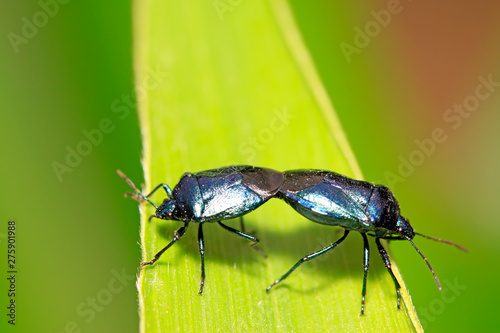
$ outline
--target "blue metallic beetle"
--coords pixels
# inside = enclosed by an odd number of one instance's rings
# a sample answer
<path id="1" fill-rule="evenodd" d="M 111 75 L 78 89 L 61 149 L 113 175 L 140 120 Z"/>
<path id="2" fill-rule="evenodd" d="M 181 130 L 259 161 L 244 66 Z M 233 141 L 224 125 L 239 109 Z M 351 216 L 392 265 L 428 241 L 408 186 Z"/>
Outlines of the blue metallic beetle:
<path id="1" fill-rule="evenodd" d="M 183 236 L 190 222 L 199 223 L 198 240 L 201 263 L 201 280 L 199 294 L 202 294 L 205 280 L 203 223 L 208 222 L 216 222 L 226 230 L 251 241 L 252 246 L 259 242 L 257 238 L 243 232 L 243 223 L 241 232 L 220 222 L 222 220 L 236 218 L 253 211 L 276 194 L 281 187 L 284 179 L 284 174 L 270 169 L 248 166 L 231 166 L 222 168 L 195 173 L 185 173 L 172 191 L 167 184 L 159 184 L 149 195 L 143 195 L 130 180 L 120 170 L 116 171 L 136 191 L 125 195 L 130 196 L 141 202 L 146 200 L 156 208 L 156 214 L 151 216 L 161 219 L 182 221 L 184 225 L 175 232 L 173 240 L 156 254 L 151 261 L 141 263 L 141 266 L 153 265 L 167 249 Z M 159 207 L 148 198 L 160 188 L 163 188 L 168 196 Z"/>
<path id="2" fill-rule="evenodd" d="M 361 314 L 364 312 L 367 278 L 369 266 L 369 247 L 367 235 L 375 237 L 375 241 L 380 255 L 395 284 L 399 309 L 401 297 L 400 285 L 391 268 L 391 263 L 387 252 L 381 244 L 380 239 L 396 240 L 408 240 L 426 262 L 440 290 L 441 286 L 437 277 L 427 259 L 414 244 L 412 240 L 416 235 L 456 246 L 460 249 L 466 251 L 466 249 L 455 243 L 423 235 L 415 232 L 407 219 L 400 214 L 400 207 L 393 194 L 387 187 L 349 178 L 330 171 L 318 170 L 295 170 L 285 172 L 285 179 L 277 195 L 303 216 L 315 222 L 323 224 L 343 227 L 345 230 L 343 235 L 340 239 L 319 251 L 310 254 L 302 258 L 288 271 L 267 288 L 267 292 L 287 277 L 302 263 L 313 259 L 336 247 L 346 238 L 350 231 L 357 231 L 362 234 L 364 245 L 364 256 L 363 260 L 364 272 L 363 280 Z"/>

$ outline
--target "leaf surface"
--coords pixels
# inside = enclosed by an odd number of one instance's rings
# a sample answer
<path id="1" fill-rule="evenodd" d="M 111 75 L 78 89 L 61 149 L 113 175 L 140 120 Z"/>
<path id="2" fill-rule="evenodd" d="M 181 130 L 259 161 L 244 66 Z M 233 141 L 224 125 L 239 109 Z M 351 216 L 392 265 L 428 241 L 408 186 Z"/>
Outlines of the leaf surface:
<path id="1" fill-rule="evenodd" d="M 328 169 L 360 179 L 362 175 L 335 113 L 298 31 L 287 1 L 135 1 L 134 33 L 136 85 L 143 142 L 143 164 L 145 175 L 145 193 L 164 181 L 173 188 L 183 172 L 195 172 L 235 164 L 247 164 L 283 170 L 302 168 Z M 339 247 L 313 261 L 305 263 L 269 294 L 264 289 L 289 269 L 302 257 L 326 246 L 340 237 L 342 229 L 316 224 L 303 218 L 280 200 L 272 200 L 245 217 L 246 228 L 261 240 L 260 247 L 270 256 L 266 259 L 250 249 L 244 240 L 229 233 L 213 223 L 204 223 L 206 270 L 207 277 L 203 297 L 197 294 L 200 281 L 200 263 L 197 240 L 198 224 L 190 224 L 185 236 L 167 251 L 154 266 L 142 269 L 138 280 L 141 332 L 194 331 L 198 332 L 227 331 L 261 332 L 266 331 L 300 332 L 309 331 L 420 331 L 420 325 L 404 287 L 402 309 L 397 311 L 394 284 L 378 256 L 373 242 L 365 316 L 360 316 L 362 276 L 362 238 L 353 232 Z M 146 220 L 155 210 L 149 205 L 142 205 L 141 237 L 144 261 L 149 260 L 172 239 L 174 233 L 182 224 L 176 221 Z M 165 196 L 160 190 L 151 199 L 159 205 Z M 238 228 L 238 220 L 228 220 L 227 225 Z M 400 281 L 398 270 L 393 266 Z"/>

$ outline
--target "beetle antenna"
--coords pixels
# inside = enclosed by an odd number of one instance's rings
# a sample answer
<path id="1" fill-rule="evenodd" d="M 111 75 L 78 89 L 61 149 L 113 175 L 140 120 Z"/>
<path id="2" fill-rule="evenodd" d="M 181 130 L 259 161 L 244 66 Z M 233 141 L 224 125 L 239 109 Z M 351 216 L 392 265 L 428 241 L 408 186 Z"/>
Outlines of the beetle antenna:
<path id="1" fill-rule="evenodd" d="M 138 196 L 147 201 L 153 206 L 157 209 L 159 208 L 151 201 L 141 193 L 141 192 L 134 184 L 122 171 L 118 169 L 117 172 L 118 175 L 126 181 L 128 185 L 134 189 Z M 128 192 L 127 191 L 126 196 L 131 194 L 132 193 Z"/>
<path id="2" fill-rule="evenodd" d="M 426 263 L 434 277 L 436 283 L 438 287 L 439 291 L 442 291 L 442 288 L 438 278 L 434 271 L 434 270 L 427 259 L 423 254 L 416 246 L 410 238 L 407 238 L 407 239 L 413 246 L 423 259 Z"/>
<path id="3" fill-rule="evenodd" d="M 454 242 L 437 238 L 433 237 L 432 237 L 418 233 L 415 233 L 415 234 L 425 238 L 433 240 L 439 242 L 447 244 L 452 245 L 465 252 L 468 252 L 468 249 Z"/>

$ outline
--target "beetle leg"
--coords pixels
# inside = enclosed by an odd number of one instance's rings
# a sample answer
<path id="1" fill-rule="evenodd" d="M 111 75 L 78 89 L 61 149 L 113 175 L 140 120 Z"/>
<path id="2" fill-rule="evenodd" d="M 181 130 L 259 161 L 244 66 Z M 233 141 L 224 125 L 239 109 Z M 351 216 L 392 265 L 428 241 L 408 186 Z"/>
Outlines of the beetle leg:
<path id="1" fill-rule="evenodd" d="M 154 188 L 156 189 L 154 189 L 147 195 L 144 197 L 148 198 L 153 194 L 161 187 L 164 189 L 169 199 L 170 198 L 171 200 L 172 196 L 172 191 L 168 185 L 164 183 L 161 183 Z"/>
<path id="2" fill-rule="evenodd" d="M 281 277 L 274 282 L 268 287 L 266 288 L 266 292 L 269 292 L 271 288 L 278 284 L 283 280 L 287 278 L 290 274 L 304 262 L 309 261 L 326 252 L 334 248 L 338 245 L 346 238 L 349 233 L 349 230 L 345 229 L 344 234 L 340 239 L 319 251 L 310 254 L 306 256 L 301 259 L 288 271 Z"/>
<path id="3" fill-rule="evenodd" d="M 185 225 L 180 228 L 174 233 L 174 237 L 171 242 L 157 253 L 151 261 L 145 262 L 141 262 L 141 267 L 148 265 L 153 265 L 161 256 L 165 251 L 169 248 L 178 240 L 183 236 L 185 232 L 188 225 L 188 223 L 185 224 Z"/>
<path id="4" fill-rule="evenodd" d="M 201 277 L 200 288 L 198 293 L 200 296 L 203 292 L 203 290 L 205 279 L 205 273 L 204 252 L 204 239 L 202 227 L 203 223 L 199 223 L 198 236 L 198 240 L 199 248 L 201 263 Z"/>
<path id="5" fill-rule="evenodd" d="M 379 251 L 381 257 L 384 262 L 385 265 L 395 284 L 398 302 L 397 304 L 397 308 L 400 309 L 401 300 L 400 285 L 391 268 L 391 263 L 388 255 L 387 252 L 380 242 L 380 238 L 375 238 L 375 241 Z"/>
<path id="6" fill-rule="evenodd" d="M 364 313 L 365 301 L 366 291 L 367 279 L 369 267 L 369 243 L 367 237 L 365 233 L 361 233 L 362 237 L 363 237 L 364 249 L 363 263 L 364 271 L 363 279 L 362 296 L 361 315 L 365 314 Z"/>
<path id="7" fill-rule="evenodd" d="M 259 239 L 254 236 L 245 233 L 241 231 L 239 231 L 224 224 L 219 221 L 218 220 L 218 224 L 221 226 L 226 230 L 239 236 L 251 241 L 250 246 L 258 253 L 267 258 L 267 254 L 255 245 L 259 243 Z"/>
<path id="8" fill-rule="evenodd" d="M 240 231 L 244 233 L 247 233 L 245 226 L 244 220 L 243 216 L 240 216 L 239 221 L 240 219 Z M 252 231 L 248 231 L 248 233 L 252 234 L 257 232 L 254 230 L 250 230 Z"/>
<path id="9" fill-rule="evenodd" d="M 170 188 L 167 184 L 163 183 L 161 183 L 154 188 L 150 193 L 143 197 L 148 198 L 153 194 L 161 187 L 166 191 L 167 197 L 171 199 L 172 197 L 172 192 Z M 126 192 L 124 197 L 131 197 L 135 200 L 139 202 L 144 202 L 145 200 L 139 195 L 135 193 L 131 192 Z"/>
<path id="10" fill-rule="evenodd" d="M 245 231 L 244 223 L 243 218 L 244 217 L 240 216 L 240 231 L 244 233 Z"/>

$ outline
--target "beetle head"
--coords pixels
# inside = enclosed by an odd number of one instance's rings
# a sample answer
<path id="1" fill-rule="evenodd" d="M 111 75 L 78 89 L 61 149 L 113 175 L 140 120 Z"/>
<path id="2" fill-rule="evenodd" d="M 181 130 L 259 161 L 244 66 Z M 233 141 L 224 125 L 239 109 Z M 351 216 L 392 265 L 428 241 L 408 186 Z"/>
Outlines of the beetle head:
<path id="1" fill-rule="evenodd" d="M 396 227 L 396 231 L 398 235 L 399 236 L 403 239 L 412 239 L 415 237 L 415 233 L 408 219 L 400 215 L 397 222 Z"/>
<path id="2" fill-rule="evenodd" d="M 388 239 L 395 239 L 408 240 L 426 263 L 434 278 L 440 292 L 442 289 L 440 282 L 431 265 L 428 260 L 413 242 L 412 239 L 417 235 L 436 241 L 456 246 L 458 248 L 464 251 L 468 251 L 467 249 L 453 242 L 448 241 L 428 236 L 415 232 L 407 219 L 402 216 L 401 215 L 398 219 L 396 228 L 398 236 L 388 237 L 381 237 Z"/>
<path id="3" fill-rule="evenodd" d="M 164 199 L 163 203 L 157 208 L 155 216 L 154 214 L 153 216 L 160 219 L 171 220 L 173 219 L 172 213 L 173 213 L 176 207 L 176 204 L 174 200 L 170 199 L 166 198 L 168 199 Z"/>

